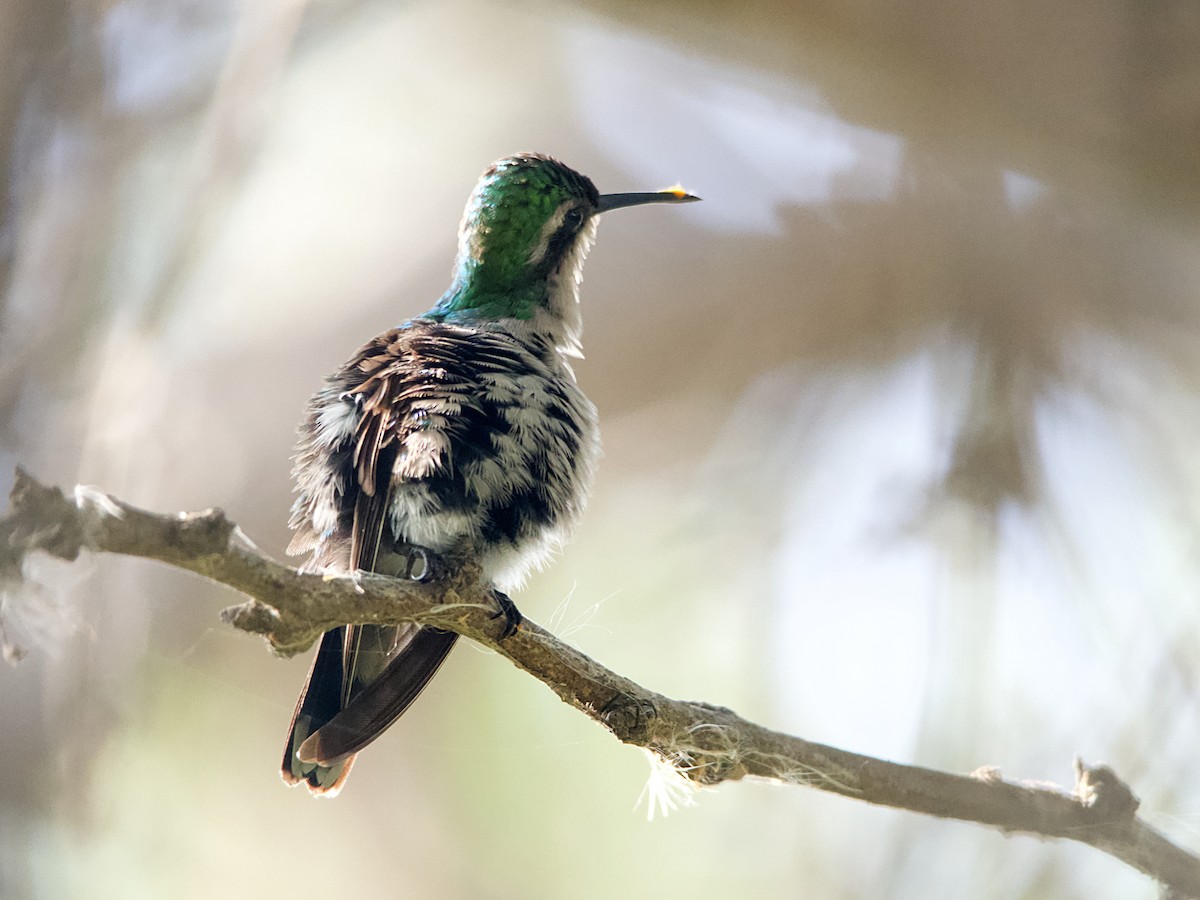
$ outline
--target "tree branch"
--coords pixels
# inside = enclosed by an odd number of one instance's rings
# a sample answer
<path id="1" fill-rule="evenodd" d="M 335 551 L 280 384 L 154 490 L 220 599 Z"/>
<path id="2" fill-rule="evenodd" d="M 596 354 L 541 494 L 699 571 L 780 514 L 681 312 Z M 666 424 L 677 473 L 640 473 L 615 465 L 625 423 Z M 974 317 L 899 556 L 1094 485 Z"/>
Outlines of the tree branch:
<path id="1" fill-rule="evenodd" d="M 36 549 L 72 561 L 83 549 L 158 559 L 234 588 L 252 598 L 221 613 L 234 628 L 263 635 L 276 653 L 288 657 L 308 647 L 324 630 L 345 623 L 389 624 L 412 621 L 454 631 L 493 649 L 550 687 L 562 700 L 606 727 L 621 742 L 646 748 L 691 782 L 708 786 L 749 776 L 816 788 L 875 804 L 993 826 L 1003 831 L 1074 840 L 1098 848 L 1157 880 L 1171 897 L 1200 898 L 1200 858 L 1179 847 L 1136 815 L 1139 801 L 1109 767 L 1075 764 L 1076 783 L 1071 793 L 1048 785 L 1004 780 L 993 768 L 959 775 L 875 759 L 766 729 L 722 707 L 672 699 L 648 690 L 598 664 L 529 620 L 507 639 L 492 590 L 480 581 L 478 566 L 468 563 L 441 581 L 422 584 L 367 573 L 333 578 L 303 573 L 267 558 L 219 509 L 165 516 L 144 511 L 91 488 L 77 487 L 70 499 L 18 469 L 7 516 L 0 518 L 0 590 L 19 590 L 25 558 Z M 0 604 L 0 640 L 4 639 L 3 608 Z"/>

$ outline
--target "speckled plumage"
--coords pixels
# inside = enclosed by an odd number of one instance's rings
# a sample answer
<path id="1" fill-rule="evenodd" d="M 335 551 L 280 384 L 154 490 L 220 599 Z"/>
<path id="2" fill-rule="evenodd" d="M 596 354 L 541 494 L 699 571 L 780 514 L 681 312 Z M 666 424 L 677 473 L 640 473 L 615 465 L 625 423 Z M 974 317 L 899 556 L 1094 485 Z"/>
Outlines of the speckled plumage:
<path id="1" fill-rule="evenodd" d="M 386 538 L 449 556 L 477 555 L 487 578 L 503 590 L 511 589 L 563 539 L 584 505 L 599 452 L 597 416 L 559 352 L 535 338 L 517 337 L 504 331 L 419 318 L 379 336 L 360 349 L 315 396 L 303 426 L 296 471 L 300 496 L 293 510 L 292 527 L 297 531 L 288 552 L 314 552 L 313 566 L 346 571 L 353 557 L 362 562 L 362 551 L 352 551 L 356 507 L 380 504 L 390 489 L 383 526 Z"/>
<path id="2" fill-rule="evenodd" d="M 333 572 L 372 571 L 402 576 L 409 573 L 415 547 L 441 557 L 475 556 L 498 589 L 511 590 L 564 540 L 585 504 L 600 449 L 596 411 L 577 385 L 568 357 L 579 355 L 580 322 L 577 289 L 583 261 L 605 202 L 588 178 L 547 157 L 524 154 L 499 161 L 485 172 L 466 206 L 452 286 L 430 312 L 378 336 L 358 350 L 313 397 L 302 426 L 295 470 L 298 494 L 290 525 L 296 532 L 288 552 L 311 553 L 307 568 Z M 330 796 L 340 790 L 355 754 L 393 722 L 424 687 L 454 644 L 455 635 L 428 627 L 343 626 L 324 635 L 295 715 L 283 762 L 284 779 Z M 673 195 L 616 195 L 612 207 L 687 198 L 678 191 Z"/>

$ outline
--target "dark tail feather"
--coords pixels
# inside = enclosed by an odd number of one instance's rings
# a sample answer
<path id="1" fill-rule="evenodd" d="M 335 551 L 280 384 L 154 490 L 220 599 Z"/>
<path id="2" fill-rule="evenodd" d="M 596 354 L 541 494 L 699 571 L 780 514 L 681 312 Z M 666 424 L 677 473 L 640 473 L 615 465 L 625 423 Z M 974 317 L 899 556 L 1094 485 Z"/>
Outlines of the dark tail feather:
<path id="1" fill-rule="evenodd" d="M 357 691 L 346 706 L 299 743 L 296 750 L 297 763 L 331 770 L 343 765 L 348 768 L 354 754 L 373 741 L 403 713 L 425 687 L 444 661 L 458 637 L 457 633 L 422 627 L 375 679 Z"/>
<path id="2" fill-rule="evenodd" d="M 332 797 L 337 794 L 349 773 L 354 758 L 347 758 L 332 766 L 324 766 L 300 760 L 297 755 L 298 748 L 310 735 L 340 712 L 342 703 L 343 651 L 345 640 L 345 628 L 337 628 L 326 632 L 323 636 L 294 713 L 282 762 L 281 773 L 284 781 L 290 785 L 304 783 L 315 794 Z"/>

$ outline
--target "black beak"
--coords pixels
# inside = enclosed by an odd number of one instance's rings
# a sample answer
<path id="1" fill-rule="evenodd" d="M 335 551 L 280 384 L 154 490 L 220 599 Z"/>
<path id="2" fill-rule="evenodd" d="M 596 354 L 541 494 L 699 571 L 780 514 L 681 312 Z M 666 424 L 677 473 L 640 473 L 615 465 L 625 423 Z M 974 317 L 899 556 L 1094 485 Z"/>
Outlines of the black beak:
<path id="1" fill-rule="evenodd" d="M 697 201 L 702 199 L 685 191 L 680 187 L 674 187 L 655 192 L 629 193 L 618 193 L 601 195 L 595 213 L 601 213 L 614 209 L 632 206 L 655 203 L 680 203 Z"/>

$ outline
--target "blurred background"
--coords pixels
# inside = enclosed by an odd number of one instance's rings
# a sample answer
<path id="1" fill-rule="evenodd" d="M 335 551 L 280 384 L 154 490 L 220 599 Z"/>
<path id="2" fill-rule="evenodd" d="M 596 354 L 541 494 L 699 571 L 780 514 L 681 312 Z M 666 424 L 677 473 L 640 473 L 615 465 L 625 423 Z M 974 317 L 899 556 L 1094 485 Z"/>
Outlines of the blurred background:
<path id="1" fill-rule="evenodd" d="M 18 462 L 49 483 L 89 482 L 156 511 L 222 506 L 271 555 L 284 557 L 294 428 L 319 379 L 374 334 L 430 307 L 448 283 L 459 213 L 477 176 L 492 159 L 519 150 L 547 151 L 593 177 L 602 191 L 647 190 L 681 181 L 706 202 L 606 216 L 585 274 L 583 387 L 600 407 L 606 451 L 592 505 L 572 545 L 516 598 L 522 610 L 616 670 L 669 695 L 727 705 L 762 724 L 861 752 L 956 772 L 993 764 L 1010 776 L 1070 784 L 1072 755 L 1112 764 L 1142 798 L 1145 817 L 1185 846 L 1200 850 L 1200 785 L 1191 777 L 1200 743 L 1200 462 L 1192 451 L 1200 439 L 1200 8 L 1187 0 L 1069 2 L 858 0 L 550 4 L 376 0 L 7 0 L 0 12 L 0 489 Z M 308 659 L 274 660 L 259 641 L 218 623 L 234 594 L 146 561 L 98 558 L 43 569 L 40 600 L 7 599 L 5 627 L 31 651 L 20 667 L 0 666 L 0 897 L 266 896 L 525 897 L 1148 898 L 1155 886 L 1099 852 L 876 808 L 801 788 L 731 783 L 649 823 L 638 803 L 650 766 L 501 659 L 462 645 L 408 716 L 360 758 L 343 794 L 329 803 L 284 788 L 275 771 Z"/>

